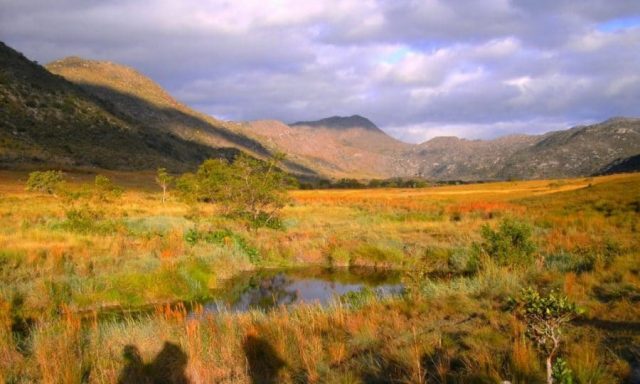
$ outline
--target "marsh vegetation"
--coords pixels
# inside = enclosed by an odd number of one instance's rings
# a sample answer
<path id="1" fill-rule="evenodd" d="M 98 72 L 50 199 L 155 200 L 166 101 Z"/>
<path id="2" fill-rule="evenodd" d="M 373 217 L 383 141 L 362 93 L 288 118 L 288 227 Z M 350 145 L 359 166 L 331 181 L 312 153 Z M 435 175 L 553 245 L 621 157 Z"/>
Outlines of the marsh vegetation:
<path id="1" fill-rule="evenodd" d="M 63 189 L 34 188 L 27 192 L 28 173 L 1 171 L 0 194 L 0 382 L 93 383 L 111 382 L 238 383 L 492 383 L 508 380 L 514 383 L 547 383 L 547 360 L 551 355 L 551 378 L 554 382 L 607 383 L 638 381 L 640 333 L 640 175 L 634 174 L 580 179 L 525 181 L 404 189 L 333 190 L 282 190 L 276 225 L 256 225 L 252 215 L 238 215 L 216 199 L 179 199 L 179 190 L 157 186 L 157 173 L 66 173 Z M 288 281 L 272 269 L 298 270 L 296 279 L 317 279 L 325 271 L 352 271 L 333 279 L 341 284 L 364 283 L 352 279 L 360 266 L 396 276 L 381 282 L 404 287 L 397 295 L 378 295 L 373 288 L 341 291 L 328 303 L 309 302 L 290 306 L 248 306 L 249 311 L 207 310 L 206 304 L 219 299 L 216 295 L 233 281 L 250 280 L 236 297 L 260 287 L 275 292 Z M 559 343 L 540 338 L 538 321 L 555 319 L 535 312 L 548 307 L 561 318 Z M 117 309 L 122 315 L 107 318 L 100 314 Z"/>

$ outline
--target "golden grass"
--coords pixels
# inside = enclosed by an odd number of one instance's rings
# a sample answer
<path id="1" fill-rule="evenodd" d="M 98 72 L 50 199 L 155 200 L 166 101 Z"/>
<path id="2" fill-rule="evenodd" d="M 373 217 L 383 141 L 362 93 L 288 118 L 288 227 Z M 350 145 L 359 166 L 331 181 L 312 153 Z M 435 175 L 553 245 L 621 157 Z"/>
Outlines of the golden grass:
<path id="1" fill-rule="evenodd" d="M 253 369 L 272 376 L 276 382 L 447 382 L 499 380 L 538 382 L 542 374 L 538 350 L 526 339 L 521 323 L 503 308 L 507 297 L 527 285 L 560 290 L 588 311 L 581 323 L 569 329 L 563 353 L 580 382 L 618 382 L 630 371 L 624 358 L 629 342 L 640 342 L 639 333 L 624 329 L 640 318 L 637 298 L 640 293 L 640 218 L 633 204 L 640 203 L 640 173 L 583 179 L 522 181 L 407 189 L 291 191 L 292 203 L 283 210 L 284 230 L 248 230 L 243 223 L 220 216 L 215 205 L 186 206 L 172 197 L 163 205 L 151 173 L 103 172 L 126 190 L 121 198 L 107 202 L 74 203 L 76 209 L 85 207 L 101 213 L 96 222 L 110 225 L 107 230 L 90 227 L 85 231 L 63 226 L 69 208 L 61 198 L 24 192 L 25 172 L 0 172 L 0 381 L 80 382 L 116 382 L 125 364 L 122 352 L 126 345 L 136 345 L 145 364 L 153 362 L 167 341 L 177 344 L 189 358 L 185 371 L 194 383 L 207 382 L 250 383 Z M 480 239 L 481 226 L 494 226 L 507 216 L 531 223 L 538 251 L 534 265 L 519 269 L 488 264 L 477 276 L 455 276 L 422 282 L 423 293 L 412 298 L 373 302 L 360 309 L 301 307 L 293 311 L 190 317 L 180 308 L 165 303 L 194 297 L 243 269 L 311 264 L 332 265 L 364 264 L 413 270 L 425 266 L 448 274 L 448 256 L 455 250 L 469 251 Z M 79 322 L 79 318 L 102 307 L 158 303 L 158 310 L 147 318 L 117 322 Z M 259 260 L 253 262 L 229 240 L 220 244 L 189 244 L 183 237 L 192 227 L 204 232 L 228 229 L 259 251 Z M 30 355 L 18 352 L 12 329 L 18 317 L 38 319 L 38 324 L 29 339 Z M 592 261 L 585 270 L 545 265 L 552 256 Z M 94 173 L 69 174 L 71 189 L 92 182 Z M 255 360 L 252 349 L 271 354 L 267 365 Z M 194 292 L 195 281 L 206 287 Z M 598 336 L 586 342 L 584 334 Z"/>

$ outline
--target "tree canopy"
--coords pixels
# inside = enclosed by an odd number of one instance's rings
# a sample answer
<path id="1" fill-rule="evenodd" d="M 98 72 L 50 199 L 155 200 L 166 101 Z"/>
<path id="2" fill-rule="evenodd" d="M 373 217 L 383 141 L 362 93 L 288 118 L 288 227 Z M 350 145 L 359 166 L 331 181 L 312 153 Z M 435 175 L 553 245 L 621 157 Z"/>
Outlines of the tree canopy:
<path id="1" fill-rule="evenodd" d="M 183 199 L 189 202 L 209 202 L 219 204 L 228 213 L 236 214 L 250 219 L 254 224 L 263 225 L 269 225 L 273 223 L 282 207 L 287 203 L 287 196 L 286 191 L 295 181 L 278 167 L 284 156 L 276 155 L 266 161 L 259 160 L 240 153 L 232 163 L 224 159 L 210 159 L 201 164 L 196 172 L 182 175 L 176 182 L 176 186 Z"/>

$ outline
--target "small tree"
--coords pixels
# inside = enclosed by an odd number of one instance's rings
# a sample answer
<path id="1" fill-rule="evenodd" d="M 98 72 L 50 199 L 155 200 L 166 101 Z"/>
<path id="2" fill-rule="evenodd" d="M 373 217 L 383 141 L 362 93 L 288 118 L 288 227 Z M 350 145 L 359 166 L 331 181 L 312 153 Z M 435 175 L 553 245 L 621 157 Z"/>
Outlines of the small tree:
<path id="1" fill-rule="evenodd" d="M 554 361 L 556 357 L 560 346 L 562 335 L 562 327 L 571 321 L 580 313 L 575 304 L 570 302 L 567 298 L 553 292 L 543 297 L 538 291 L 532 288 L 528 288 L 521 291 L 521 296 L 517 304 L 517 313 L 525 322 L 527 326 L 527 334 L 538 346 L 546 355 L 547 384 L 553 384 L 554 380 Z"/>
<path id="2" fill-rule="evenodd" d="M 40 171 L 30 172 L 26 187 L 28 191 L 45 193 L 50 194 L 55 194 L 56 190 L 64 181 L 64 173 L 60 171 L 50 170 L 46 171 Z"/>
<path id="3" fill-rule="evenodd" d="M 166 200 L 166 193 L 168 188 L 173 182 L 174 178 L 167 172 L 166 168 L 158 168 L 156 176 L 156 181 L 158 185 L 162 188 L 162 203 L 164 204 Z"/>
<path id="4" fill-rule="evenodd" d="M 279 212 L 287 200 L 286 190 L 292 185 L 292 179 L 277 167 L 285 155 L 277 155 L 266 161 L 257 160 L 241 153 L 232 163 L 222 159 L 208 159 L 200 166 L 195 174 L 189 173 L 183 175 L 176 181 L 176 186 L 183 200 L 193 203 L 199 201 L 217 203 L 228 213 L 234 213 L 248 218 L 255 225 L 271 225 Z"/>
<path id="5" fill-rule="evenodd" d="M 252 222 L 256 224 L 263 222 L 268 225 L 284 206 L 287 200 L 286 190 L 292 183 L 290 178 L 278 168 L 278 164 L 284 159 L 284 154 L 279 154 L 264 162 L 241 154 L 232 165 L 231 170 L 232 179 L 231 184 L 232 188 L 228 201 L 235 212 L 248 215 Z"/>

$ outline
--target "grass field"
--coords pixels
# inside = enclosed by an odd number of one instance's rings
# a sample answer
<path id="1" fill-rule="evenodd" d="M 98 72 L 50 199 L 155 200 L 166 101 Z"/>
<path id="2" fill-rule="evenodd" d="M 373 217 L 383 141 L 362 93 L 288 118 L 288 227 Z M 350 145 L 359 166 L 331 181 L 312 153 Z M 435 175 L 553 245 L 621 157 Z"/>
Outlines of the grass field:
<path id="1" fill-rule="evenodd" d="M 504 379 L 516 383 L 546 382 L 542 355 L 526 336 L 524 324 L 508 308 L 508 300 L 525 287 L 560 291 L 586 311 L 567 328 L 560 355 L 567 361 L 575 383 L 612 383 L 639 380 L 640 356 L 640 174 L 559 180 L 521 181 L 408 189 L 290 191 L 291 202 L 283 211 L 283 229 L 250 229 L 243 222 L 225 217 L 214 204 L 185 205 L 171 195 L 164 205 L 152 174 L 103 173 L 125 189 L 121 197 L 70 199 L 25 191 L 26 173 L 1 171 L 0 182 L 0 383 L 140 382 L 142 377 L 164 377 L 164 382 L 223 383 L 497 383 Z M 407 293 L 404 297 L 379 300 L 370 298 L 325 309 L 311 305 L 268 312 L 190 316 L 178 302 L 204 300 L 224 281 L 240 271 L 260 268 L 308 265 L 361 266 L 402 269 Z M 496 228 L 508 219 L 530 227 L 535 250 L 527 262 L 500 263 L 483 252 L 482 226 Z M 98 313 L 105 308 L 155 306 L 150 315 L 98 322 Z M 68 174 L 69 189 L 80 191 L 93 181 L 94 173 Z"/>

